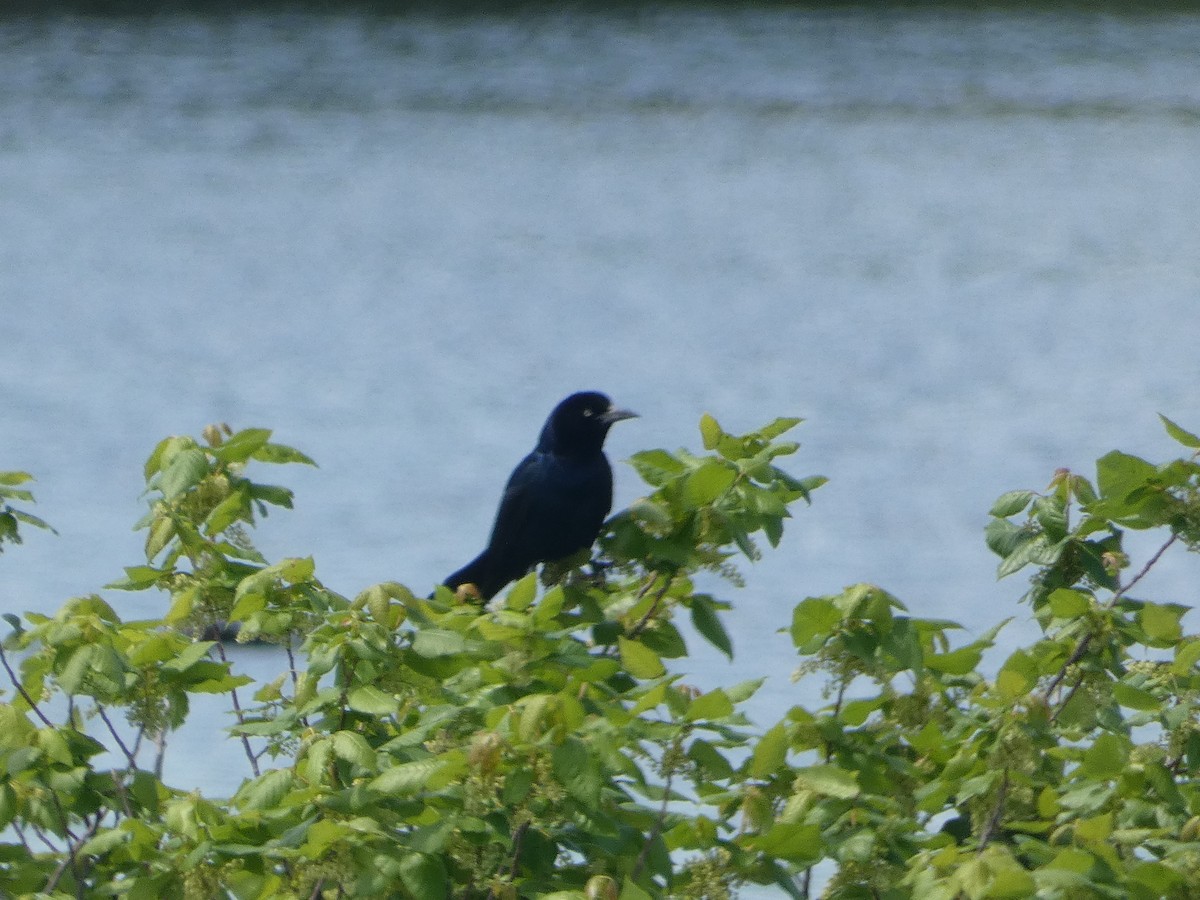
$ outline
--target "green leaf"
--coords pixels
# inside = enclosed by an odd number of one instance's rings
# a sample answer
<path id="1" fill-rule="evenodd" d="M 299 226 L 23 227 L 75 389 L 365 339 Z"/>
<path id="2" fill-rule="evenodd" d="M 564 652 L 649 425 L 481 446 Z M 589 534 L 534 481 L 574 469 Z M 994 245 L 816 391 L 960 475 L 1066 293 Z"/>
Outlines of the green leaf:
<path id="1" fill-rule="evenodd" d="M 376 754 L 363 736 L 355 732 L 345 731 L 335 731 L 332 736 L 332 750 L 337 757 L 365 768 L 373 768 L 375 764 Z"/>
<path id="2" fill-rule="evenodd" d="M 716 420 L 709 413 L 705 413 L 701 416 L 699 427 L 703 442 L 704 449 L 711 451 L 716 449 L 724 433 Z"/>
<path id="3" fill-rule="evenodd" d="M 399 711 L 400 703 L 396 697 L 385 693 L 374 685 L 361 685 L 348 691 L 346 701 L 348 707 L 356 711 L 376 716 L 393 715 Z"/>
<path id="4" fill-rule="evenodd" d="M 127 577 L 119 581 L 106 585 L 106 588 L 118 590 L 140 590 L 152 586 L 165 574 L 163 570 L 149 566 L 123 567 Z"/>
<path id="5" fill-rule="evenodd" d="M 732 714 L 734 710 L 733 704 L 723 689 L 719 688 L 695 698 L 689 703 L 685 717 L 685 721 L 717 720 L 725 718 Z"/>
<path id="6" fill-rule="evenodd" d="M 996 688 L 1002 696 L 1011 700 L 1025 696 L 1036 684 L 1038 676 L 1038 669 L 1036 661 L 1028 652 L 1019 649 L 1010 656 L 998 674 L 996 681 Z"/>
<path id="7" fill-rule="evenodd" d="M 699 634 L 715 647 L 720 650 L 732 661 L 733 655 L 732 641 L 719 617 L 715 602 L 711 598 L 701 595 L 693 596 L 691 608 L 691 616 L 693 624 Z"/>
<path id="8" fill-rule="evenodd" d="M 1113 813 L 1108 812 L 1095 816 L 1078 820 L 1075 824 L 1075 833 L 1077 837 L 1087 841 L 1106 841 L 1112 833 L 1114 818 Z M 1107 777 L 1116 777 L 1112 775 Z"/>
<path id="9" fill-rule="evenodd" d="M 1188 611 L 1189 607 L 1177 604 L 1165 604 L 1147 603 L 1138 611 L 1138 618 L 1143 629 L 1149 637 L 1156 641 L 1174 644 L 1182 637 L 1181 617 Z"/>
<path id="10" fill-rule="evenodd" d="M 249 496 L 253 499 L 274 505 L 289 509 L 293 508 L 293 493 L 290 489 L 280 486 L 260 484 L 255 483 L 248 487 Z"/>
<path id="11" fill-rule="evenodd" d="M 19 521 L 31 526 L 46 530 L 57 535 L 58 533 L 55 529 L 44 520 L 39 517 L 24 511 L 10 508 L 11 515 Z"/>
<path id="12" fill-rule="evenodd" d="M 158 486 L 165 499 L 170 500 L 174 499 L 201 482 L 209 473 L 208 459 L 203 451 L 193 447 L 182 451 L 175 455 L 171 462 L 163 472 Z"/>
<path id="13" fill-rule="evenodd" d="M 1054 550 L 1051 543 L 1044 534 L 1038 534 L 1026 529 L 1024 533 L 1025 537 L 1001 563 L 997 569 L 997 578 L 1003 578 L 1013 574 L 1031 563 L 1039 565 L 1048 565 L 1056 561 Z"/>
<path id="14" fill-rule="evenodd" d="M 616 900 L 653 900 L 652 896 L 641 888 L 633 881 L 626 879 L 623 883 L 621 893 Z"/>
<path id="15" fill-rule="evenodd" d="M 167 516 L 162 516 L 154 520 L 149 530 L 145 546 L 145 554 L 148 560 L 153 560 L 159 554 L 176 535 L 176 522 Z"/>
<path id="16" fill-rule="evenodd" d="M 618 641 L 619 651 L 623 667 L 630 674 L 637 678 L 645 679 L 656 678 L 664 674 L 665 669 L 658 654 L 638 641 L 619 636 Z"/>
<path id="17" fill-rule="evenodd" d="M 1073 619 L 1084 615 L 1090 607 L 1090 598 L 1086 595 L 1079 591 L 1063 588 L 1058 588 L 1051 592 L 1048 598 L 1050 608 L 1056 617 L 1066 619 Z"/>
<path id="18" fill-rule="evenodd" d="M 714 780 L 724 780 L 730 778 L 734 773 L 733 768 L 727 759 L 710 743 L 702 739 L 696 738 L 688 748 L 687 757 L 703 769 L 706 778 Z"/>
<path id="19" fill-rule="evenodd" d="M 293 771 L 289 768 L 269 771 L 257 778 L 243 783 L 233 798 L 241 809 L 260 810 L 268 810 L 277 806 L 280 801 L 292 788 L 295 781 Z"/>
<path id="20" fill-rule="evenodd" d="M 1007 518 L 1022 512 L 1037 495 L 1031 490 L 1014 490 L 1001 495 L 995 502 L 988 514 L 994 517 L 1001 518 Z"/>
<path id="21" fill-rule="evenodd" d="M 531 572 L 516 582 L 509 591 L 505 599 L 505 605 L 508 609 L 516 611 L 523 611 L 531 605 L 536 597 L 538 578 L 536 572 Z"/>
<path id="22" fill-rule="evenodd" d="M 402 858 L 400 866 L 400 877 L 404 886 L 415 900 L 444 900 L 452 894 L 451 888 L 442 859 L 437 855 L 409 852 Z"/>
<path id="23" fill-rule="evenodd" d="M 467 648 L 467 642 L 461 634 L 452 631 L 439 629 L 422 629 L 415 634 L 412 647 L 414 652 L 420 656 L 428 658 L 433 658 L 445 656 L 454 656 L 464 653 Z"/>
<path id="24" fill-rule="evenodd" d="M 682 637 L 677 628 L 670 621 L 658 621 L 644 631 L 638 639 L 662 658 L 678 658 L 687 656 L 687 649 Z"/>
<path id="25" fill-rule="evenodd" d="M 1102 733 L 1085 752 L 1081 764 L 1081 770 L 1090 777 L 1098 779 L 1112 779 L 1120 776 L 1124 770 L 1129 758 L 1129 741 L 1112 733 Z"/>
<path id="26" fill-rule="evenodd" d="M 818 825 L 799 824 L 779 822 L 770 827 L 764 834 L 750 838 L 749 844 L 752 848 L 770 856 L 794 862 L 804 863 L 813 861 L 819 858 L 822 850 L 821 829 Z"/>
<path id="27" fill-rule="evenodd" d="M 934 671 L 950 675 L 964 675 L 975 670 L 982 657 L 982 649 L 974 646 L 969 646 L 942 654 L 928 654 L 924 656 L 924 665 Z"/>
<path id="28" fill-rule="evenodd" d="M 418 793 L 426 789 L 431 779 L 447 765 L 443 759 L 433 757 L 398 764 L 383 771 L 380 775 L 373 779 L 370 785 L 372 789 L 391 796 L 405 796 Z"/>
<path id="29" fill-rule="evenodd" d="M 295 463 L 313 466 L 318 466 L 310 457 L 298 450 L 289 446 L 279 444 L 269 443 L 257 448 L 252 455 L 253 459 L 264 462 L 275 464 L 284 464 Z"/>
<path id="30" fill-rule="evenodd" d="M 1170 516 L 1170 509 L 1157 468 L 1141 458 L 1113 450 L 1097 461 L 1097 483 L 1101 499 L 1087 507 L 1089 513 L 1134 528 L 1148 528 L 1165 523 L 1164 514 Z"/>
<path id="31" fill-rule="evenodd" d="M 172 659 L 162 663 L 162 668 L 170 671 L 179 672 L 186 671 L 202 660 L 207 660 L 209 650 L 215 645 L 216 641 L 200 641 L 188 645 Z"/>
<path id="32" fill-rule="evenodd" d="M 794 645 L 803 652 L 811 652 L 810 642 L 823 643 L 841 622 L 841 614 L 834 602 L 826 598 L 811 597 L 802 601 L 794 608 L 791 629 L 791 634 Z"/>
<path id="33" fill-rule="evenodd" d="M 989 861 L 992 872 L 992 877 L 985 895 L 990 900 L 1025 900 L 1037 894 L 1038 886 L 1032 875 L 1010 857 L 1007 865 L 997 866 L 994 860 Z"/>
<path id="34" fill-rule="evenodd" d="M 859 795 L 860 791 L 855 774 L 831 763 L 800 768 L 795 769 L 795 779 L 797 784 L 823 795 L 841 799 L 850 799 Z"/>
<path id="35" fill-rule="evenodd" d="M 778 417 L 757 431 L 757 436 L 766 441 L 771 441 L 785 433 L 804 421 L 801 417 Z"/>
<path id="36" fill-rule="evenodd" d="M 312 578 L 315 570 L 315 560 L 311 556 L 307 557 L 295 557 L 285 558 L 275 565 L 268 567 L 268 571 L 277 572 L 281 578 L 290 584 L 294 584 L 307 581 Z"/>
<path id="37" fill-rule="evenodd" d="M 245 517 L 249 504 L 248 495 L 240 490 L 235 490 L 213 508 L 209 513 L 204 522 L 206 532 L 211 536 L 222 532 L 236 521 Z"/>
<path id="38" fill-rule="evenodd" d="M 673 523 L 673 519 L 668 508 L 659 502 L 646 498 L 639 498 L 630 505 L 629 512 L 637 523 L 643 530 L 655 533 L 665 533 L 670 529 Z"/>
<path id="39" fill-rule="evenodd" d="M 1174 896 L 1185 886 L 1184 875 L 1172 868 L 1159 862 L 1149 861 L 1134 865 L 1129 874 L 1131 879 L 1144 887 L 1156 897 Z"/>
<path id="40" fill-rule="evenodd" d="M 1149 692 L 1122 682 L 1118 682 L 1113 685 L 1113 698 L 1121 705 L 1127 708 L 1143 711 L 1158 710 L 1162 704 L 1156 697 Z"/>
<path id="41" fill-rule="evenodd" d="M 240 431 L 231 436 L 221 444 L 210 451 L 214 457 L 226 463 L 243 463 L 268 441 L 272 433 L 270 429 L 252 428 Z"/>
<path id="42" fill-rule="evenodd" d="M 1034 534 L 1031 528 L 1015 524 L 1006 519 L 993 518 L 985 528 L 985 541 L 989 549 L 1002 558 L 1007 558 L 1023 543 L 1031 539 Z"/>
<path id="43" fill-rule="evenodd" d="M 139 640 L 132 644 L 126 652 L 126 658 L 131 666 L 140 667 L 146 666 L 172 659 L 176 656 L 181 640 L 177 635 L 165 633 L 150 633 L 141 635 Z"/>
<path id="44" fill-rule="evenodd" d="M 755 778 L 765 779 L 782 769 L 786 762 L 787 748 L 787 732 L 783 723 L 778 723 L 769 730 L 758 740 L 753 749 L 749 769 L 750 775 Z"/>
<path id="45" fill-rule="evenodd" d="M 1200 640 L 1192 639 L 1179 644 L 1175 650 L 1175 658 L 1171 667 L 1172 673 L 1176 675 L 1189 675 L 1200 660 Z"/>
<path id="46" fill-rule="evenodd" d="M 1159 416 L 1167 432 L 1171 437 L 1184 446 L 1193 449 L 1200 449 L 1200 437 L 1184 429 L 1168 418 L 1160 413 Z"/>
<path id="47" fill-rule="evenodd" d="M 709 505 L 725 494 L 737 477 L 736 471 L 727 465 L 714 460 L 710 460 L 691 473 L 685 481 L 684 492 L 685 501 L 692 507 L 700 507 Z"/>
<path id="48" fill-rule="evenodd" d="M 644 481 L 653 486 L 659 486 L 674 478 L 685 470 L 685 465 L 677 458 L 663 449 L 656 449 L 637 453 L 628 461 Z"/>

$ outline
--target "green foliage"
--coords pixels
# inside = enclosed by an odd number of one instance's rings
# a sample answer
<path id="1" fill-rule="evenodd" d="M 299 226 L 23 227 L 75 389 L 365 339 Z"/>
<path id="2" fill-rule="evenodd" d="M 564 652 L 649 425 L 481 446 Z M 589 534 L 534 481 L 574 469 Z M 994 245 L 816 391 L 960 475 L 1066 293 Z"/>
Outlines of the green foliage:
<path id="1" fill-rule="evenodd" d="M 19 530 L 21 523 L 53 532 L 52 528 L 42 519 L 12 505 L 14 501 L 24 503 L 34 503 L 33 492 L 20 486 L 34 479 L 29 473 L 18 471 L 0 471 L 0 552 L 3 552 L 5 542 L 18 544 L 23 541 Z"/>
<path id="2" fill-rule="evenodd" d="M 266 561 L 248 537 L 271 506 L 291 507 L 290 491 L 251 478 L 254 464 L 312 463 L 262 430 L 206 429 L 203 442 L 174 436 L 158 444 L 147 463 L 146 558 L 109 589 L 161 591 L 161 619 L 125 622 L 100 595 L 71 599 L 57 614 L 16 617 L 0 657 L 12 688 L 0 704 L 0 827 L 0 896 L 313 898 L 731 898 L 743 884 L 772 885 L 796 898 L 812 894 L 812 866 L 831 860 L 835 871 L 824 891 L 830 898 L 1193 897 L 1200 882 L 1199 636 L 1184 632 L 1183 607 L 1130 594 L 1168 547 L 1200 543 L 1200 472 L 1194 456 L 1157 465 L 1117 452 L 1100 459 L 1095 482 L 1061 470 L 1045 492 L 1013 491 L 997 500 L 986 535 L 1004 574 L 1033 569 L 1027 598 L 1043 636 L 1008 655 L 989 678 L 980 669 L 1000 627 L 956 645 L 953 622 L 916 618 L 888 591 L 866 584 L 796 602 L 789 622 L 801 679 L 815 681 L 826 698 L 757 728 L 739 711 L 760 680 L 700 692 L 683 680 L 688 650 L 677 617 L 687 615 L 699 636 L 730 656 L 734 649 L 722 620 L 731 604 L 694 588 L 693 576 L 711 570 L 737 579 L 734 557 L 757 558 L 759 537 L 776 546 L 790 507 L 825 481 L 790 477 L 775 462 L 798 447 L 779 439 L 799 421 L 785 418 L 738 437 L 705 415 L 700 426 L 704 452 L 649 450 L 631 460 L 650 492 L 611 520 L 600 542 L 607 564 L 587 573 L 562 565 L 523 579 L 482 610 L 441 587 L 425 598 L 394 582 L 371 586 L 349 599 L 321 584 L 311 557 Z M 248 771 L 231 798 L 174 789 L 162 779 L 162 760 L 196 693 L 227 694 Z M 280 676 L 257 684 L 235 670 L 222 635 L 230 622 L 244 639 L 278 644 Z M 1131 576 L 1121 537 L 1130 528 L 1161 531 L 1161 549 Z M 1168 433 L 1191 451 L 1200 439 L 1167 421 Z"/>

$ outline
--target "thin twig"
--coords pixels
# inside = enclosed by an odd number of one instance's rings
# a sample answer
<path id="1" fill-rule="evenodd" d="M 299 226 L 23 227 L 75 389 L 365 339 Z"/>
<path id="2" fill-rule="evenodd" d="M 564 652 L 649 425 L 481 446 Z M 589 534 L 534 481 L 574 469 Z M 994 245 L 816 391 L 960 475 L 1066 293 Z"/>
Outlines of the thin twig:
<path id="1" fill-rule="evenodd" d="M 670 586 L 670 576 L 664 578 L 662 586 L 657 592 L 650 606 L 645 613 L 633 627 L 630 631 L 628 636 L 632 638 L 636 637 L 643 631 L 658 608 L 660 601 Z M 649 585 L 638 594 L 639 599 L 643 598 L 648 591 Z M 658 574 L 655 573 L 655 580 Z"/>
<path id="2" fill-rule="evenodd" d="M 292 680 L 293 690 L 293 701 L 294 701 L 299 687 L 298 674 L 298 670 L 292 646 L 292 637 L 289 632 L 288 641 L 285 648 Z M 300 716 L 299 720 L 306 728 L 310 726 L 307 716 Z"/>
<path id="3" fill-rule="evenodd" d="M 68 867 L 74 868 L 76 863 L 75 848 L 68 844 L 68 856 L 62 859 L 52 874 L 43 890 L 44 894 L 52 894 Z M 90 825 L 87 832 L 79 839 L 78 846 L 82 847 L 98 830 L 102 816 L 97 814 L 95 822 Z M 77 883 L 82 881 L 78 871 L 76 871 Z M 77 886 L 78 891 L 83 890 L 80 882 Z"/>
<path id="4" fill-rule="evenodd" d="M 995 805 L 980 837 L 979 852 L 983 851 L 990 842 L 997 830 L 1005 808 L 1009 783 L 1008 772 L 1005 768 Z"/>
<path id="5" fill-rule="evenodd" d="M 241 741 L 246 755 L 249 761 L 253 775 L 258 778 L 261 773 L 247 735 L 239 732 L 239 737 Z M 236 718 L 240 726 L 245 725 L 245 717 L 239 699 L 236 687 L 229 690 Z M 222 662 L 228 664 L 229 661 L 225 652 L 223 641 L 218 639 L 214 645 Z"/>
<path id="6" fill-rule="evenodd" d="M 839 684 L 837 695 L 833 709 L 833 715 L 835 720 L 840 714 L 849 682 L 844 676 Z M 806 899 L 811 896 L 811 886 L 813 874 L 813 870 L 811 866 L 804 872 L 801 890 Z M 824 753 L 824 763 L 829 763 L 833 756 L 833 749 L 832 744 L 826 742 Z"/>
<path id="7" fill-rule="evenodd" d="M 56 791 L 51 790 L 49 794 L 61 824 L 62 829 L 67 838 L 66 850 L 68 859 L 60 863 L 60 868 L 64 868 L 63 863 L 69 862 L 70 867 L 74 873 L 77 885 L 82 887 L 82 877 L 76 854 L 76 847 L 83 845 L 83 840 L 76 837 L 69 827 L 66 815 L 60 802 Z M 63 873 L 59 872 L 54 878 L 55 885 Z M 48 886 L 45 893 L 51 893 L 53 888 Z"/>
<path id="8" fill-rule="evenodd" d="M 52 790 L 48 792 L 58 815 L 63 832 L 70 841 L 73 842 L 79 841 L 71 830 L 69 826 L 67 817 L 60 802 L 56 791 Z"/>
<path id="9" fill-rule="evenodd" d="M 344 684 L 339 697 L 340 712 L 338 730 L 344 730 L 349 710 L 348 705 L 348 698 L 349 686 L 352 682 L 356 668 L 356 660 L 352 659 L 345 664 Z"/>
<path id="10" fill-rule="evenodd" d="M 114 789 L 127 818 L 134 818 L 124 780 L 115 770 L 112 774 Z M 115 820 L 119 821 L 120 816 L 116 809 L 112 810 Z"/>
<path id="11" fill-rule="evenodd" d="M 1112 610 L 1119 600 L 1144 578 L 1179 537 L 1177 533 L 1172 533 L 1129 582 L 1119 587 L 1103 606 L 1105 610 Z M 1081 660 L 1089 648 L 1096 633 L 1090 632 L 1083 636 L 1071 655 L 1051 681 L 1043 695 L 1043 702 L 1049 704 L 1050 697 L 1063 681 L 1069 669 Z M 1051 715 L 1049 720 L 1053 721 L 1082 685 L 1083 676 L 1081 675 Z"/>
<path id="12" fill-rule="evenodd" d="M 35 834 L 49 849 L 52 853 L 57 854 L 61 852 L 60 848 L 46 836 L 45 832 L 36 824 L 30 823 L 31 828 Z"/>
<path id="13" fill-rule="evenodd" d="M 0 662 L 7 673 L 11 682 L 18 692 L 41 722 L 48 727 L 53 727 L 53 723 L 45 716 L 19 680 L 9 663 L 1 643 L 0 646 Z"/>
<path id="14" fill-rule="evenodd" d="M 23 828 L 18 820 L 15 819 L 10 823 L 16 832 L 20 842 L 26 851 L 32 855 L 33 851 L 25 836 Z"/>
<path id="15" fill-rule="evenodd" d="M 1173 533 L 1166 541 L 1153 555 L 1136 575 L 1124 586 L 1119 588 L 1118 590 L 1105 606 L 1111 609 L 1119 599 L 1123 596 L 1145 577 L 1166 551 L 1179 537 L 1178 533 Z"/>
<path id="16" fill-rule="evenodd" d="M 641 600 L 657 581 L 659 574 L 657 571 L 652 571 L 649 576 L 649 577 L 639 590 L 636 596 L 636 600 Z"/>
<path id="17" fill-rule="evenodd" d="M 515 879 L 519 868 L 519 857 L 521 852 L 523 839 L 532 822 L 527 819 L 520 824 L 514 832 L 512 838 L 513 850 L 508 869 L 509 880 Z M 498 896 L 495 885 L 490 888 L 487 896 L 488 900 L 495 900 Z"/>
<path id="18" fill-rule="evenodd" d="M 155 777 L 161 781 L 163 775 L 163 771 L 165 759 L 166 741 L 166 729 L 164 728 L 157 731 L 154 738 L 157 749 L 155 758 L 154 771 Z"/>
<path id="19" fill-rule="evenodd" d="M 1044 700 L 1048 703 L 1050 697 L 1065 677 L 1070 667 L 1076 664 L 1085 655 L 1093 637 L 1093 633 L 1087 633 L 1080 641 L 1071 655 L 1051 681 L 1044 694 Z"/>
<path id="20" fill-rule="evenodd" d="M 667 816 L 672 784 L 676 768 L 673 766 L 667 770 L 662 801 L 656 822 L 650 833 L 645 841 L 633 868 L 630 877 L 631 881 L 636 880 L 645 864 L 652 843 L 661 833 Z"/>
<path id="21" fill-rule="evenodd" d="M 126 745 L 112 723 L 105 711 L 103 706 L 97 703 L 97 710 L 101 719 L 104 723 L 125 756 L 131 769 L 136 769 L 136 758 L 134 754 Z"/>

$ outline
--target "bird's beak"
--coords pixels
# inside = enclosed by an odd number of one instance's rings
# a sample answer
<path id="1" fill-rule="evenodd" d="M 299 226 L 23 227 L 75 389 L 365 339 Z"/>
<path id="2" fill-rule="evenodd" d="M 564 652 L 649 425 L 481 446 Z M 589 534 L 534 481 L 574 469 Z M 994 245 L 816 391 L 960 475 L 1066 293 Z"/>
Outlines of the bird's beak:
<path id="1" fill-rule="evenodd" d="M 604 422 L 610 425 L 622 420 L 639 417 L 638 414 L 630 410 L 610 407 L 601 417 Z"/>

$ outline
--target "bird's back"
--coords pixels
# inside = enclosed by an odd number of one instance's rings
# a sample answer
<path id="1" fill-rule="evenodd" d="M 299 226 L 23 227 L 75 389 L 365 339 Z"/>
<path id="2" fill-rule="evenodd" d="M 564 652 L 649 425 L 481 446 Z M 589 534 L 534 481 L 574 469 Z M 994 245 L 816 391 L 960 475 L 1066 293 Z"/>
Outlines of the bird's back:
<path id="1" fill-rule="evenodd" d="M 536 451 L 526 457 L 510 477 L 489 543 L 489 548 L 512 556 L 522 567 L 522 573 L 536 563 L 563 558 L 591 545 L 612 505 L 612 476 L 610 464 L 601 452 L 582 460 Z"/>

